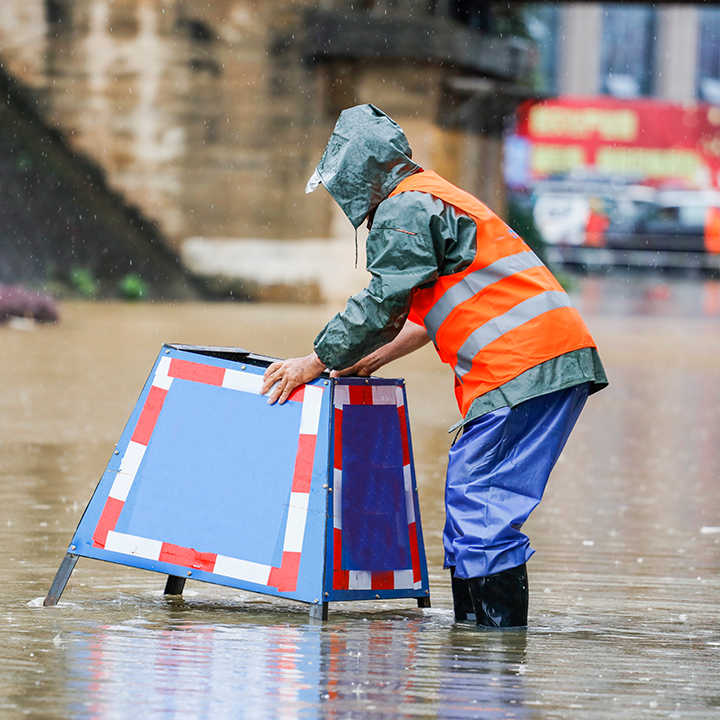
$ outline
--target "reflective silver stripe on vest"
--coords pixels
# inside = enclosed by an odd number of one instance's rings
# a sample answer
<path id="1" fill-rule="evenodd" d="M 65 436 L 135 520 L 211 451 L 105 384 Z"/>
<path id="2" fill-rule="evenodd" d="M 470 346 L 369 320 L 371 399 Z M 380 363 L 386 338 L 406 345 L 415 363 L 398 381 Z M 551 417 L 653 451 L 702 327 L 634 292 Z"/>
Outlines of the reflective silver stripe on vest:
<path id="1" fill-rule="evenodd" d="M 523 301 L 501 315 L 490 320 L 472 333 L 466 340 L 458 351 L 458 363 L 454 369 L 457 376 L 461 378 L 471 369 L 474 358 L 488 345 L 508 332 L 545 313 L 558 308 L 567 307 L 573 307 L 571 300 L 565 292 L 559 291 L 548 291 Z"/>
<path id="2" fill-rule="evenodd" d="M 425 326 L 433 341 L 440 326 L 455 307 L 471 298 L 486 287 L 516 273 L 535 267 L 541 267 L 543 264 L 533 251 L 525 251 L 499 259 L 483 268 L 470 273 L 461 281 L 448 289 L 437 301 L 424 318 Z"/>

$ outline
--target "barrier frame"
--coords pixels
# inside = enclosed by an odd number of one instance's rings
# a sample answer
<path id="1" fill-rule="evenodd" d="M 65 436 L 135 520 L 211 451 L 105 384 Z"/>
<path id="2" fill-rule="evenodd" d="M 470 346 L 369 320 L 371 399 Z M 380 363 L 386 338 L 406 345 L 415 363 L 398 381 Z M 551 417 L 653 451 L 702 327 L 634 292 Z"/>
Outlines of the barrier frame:
<path id="1" fill-rule="evenodd" d="M 330 378 L 328 374 L 296 390 L 286 404 L 269 406 L 260 394 L 264 369 L 275 360 L 242 349 L 164 344 L 112 456 L 90 500 L 43 604 L 53 607 L 59 600 L 80 556 L 88 557 L 167 574 L 165 595 L 181 595 L 188 578 L 309 603 L 311 617 L 327 619 L 329 602 L 367 599 L 416 598 L 420 607 L 430 607 L 428 578 L 422 534 L 404 380 L 373 378 Z M 180 529 L 141 503 L 163 503 L 158 479 L 169 464 L 181 477 L 186 470 L 178 458 L 178 442 L 166 439 L 185 422 L 185 433 L 202 432 L 197 409 L 206 396 L 242 415 L 234 406 L 248 403 L 262 429 L 261 417 L 282 420 L 285 434 L 298 438 L 294 458 L 284 452 L 282 469 L 269 477 L 278 494 L 287 493 L 287 502 L 272 504 L 277 539 L 272 548 L 272 562 L 214 552 L 204 535 L 208 524 L 192 526 L 192 516 Z M 394 489 L 407 519 L 408 542 L 402 569 L 380 571 L 342 570 L 342 510 L 343 469 L 336 466 L 360 439 L 343 439 L 343 410 L 357 419 L 380 413 L 402 442 L 402 468 L 371 470 L 369 475 L 390 472 L 403 490 Z M 141 535 L 128 532 L 134 525 L 143 527 L 140 507 L 160 525 Z M 226 531 L 220 535 L 219 546 L 233 547 L 236 533 Z M 193 532 L 205 538 L 205 546 L 194 549 L 195 544 L 181 540 L 194 537 Z M 383 433 L 372 429 L 373 422 L 363 427 L 382 442 Z M 192 481 L 185 478 L 179 483 L 186 491 Z M 247 446 L 247 467 L 253 462 Z M 361 488 L 360 479 L 348 487 Z M 191 412 L 178 411 L 189 405 Z"/>

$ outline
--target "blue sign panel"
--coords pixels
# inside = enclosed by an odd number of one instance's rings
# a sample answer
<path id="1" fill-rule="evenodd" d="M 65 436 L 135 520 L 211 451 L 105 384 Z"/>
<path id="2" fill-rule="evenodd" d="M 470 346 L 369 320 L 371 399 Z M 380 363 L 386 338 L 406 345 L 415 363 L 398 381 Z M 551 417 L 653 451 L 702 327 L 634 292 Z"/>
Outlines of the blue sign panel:
<path id="1" fill-rule="evenodd" d="M 303 386 L 286 404 L 269 406 L 260 392 L 264 367 L 166 348 L 158 359 L 110 463 L 73 538 L 73 553 L 206 581 L 315 601 L 322 586 L 327 489 L 327 429 L 330 388 L 328 379 Z"/>

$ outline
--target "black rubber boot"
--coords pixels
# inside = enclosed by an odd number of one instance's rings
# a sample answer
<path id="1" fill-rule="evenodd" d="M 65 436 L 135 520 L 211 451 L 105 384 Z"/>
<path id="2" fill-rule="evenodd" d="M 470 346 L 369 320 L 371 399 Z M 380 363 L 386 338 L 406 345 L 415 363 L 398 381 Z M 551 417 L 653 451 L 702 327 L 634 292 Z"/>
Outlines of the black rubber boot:
<path id="1" fill-rule="evenodd" d="M 455 577 L 455 567 L 450 567 L 455 620 L 458 622 L 469 620 L 475 622 L 476 617 L 469 586 L 468 580 L 463 578 Z"/>
<path id="2" fill-rule="evenodd" d="M 528 582 L 526 564 L 486 577 L 471 578 L 468 582 L 476 617 L 477 624 L 488 627 L 523 627 L 527 626 L 528 606 Z"/>

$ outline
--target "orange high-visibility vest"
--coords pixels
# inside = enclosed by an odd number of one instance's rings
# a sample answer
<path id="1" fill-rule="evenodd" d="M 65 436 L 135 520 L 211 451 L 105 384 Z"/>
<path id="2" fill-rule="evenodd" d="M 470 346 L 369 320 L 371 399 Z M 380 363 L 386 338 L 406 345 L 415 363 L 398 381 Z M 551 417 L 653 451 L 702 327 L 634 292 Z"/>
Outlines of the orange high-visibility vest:
<path id="1" fill-rule="evenodd" d="M 514 231 L 475 197 L 461 190 L 431 171 L 423 171 L 402 181 L 390 195 L 411 191 L 426 192 L 465 213 L 474 220 L 477 230 L 476 257 L 467 268 L 457 273 L 441 277 L 428 288 L 414 288 L 412 295 L 411 312 L 423 322 L 442 360 L 454 368 L 456 400 L 464 417 L 475 398 L 506 383 L 532 367 L 566 353 L 595 345 L 584 323 L 567 294 L 547 268 Z"/>

